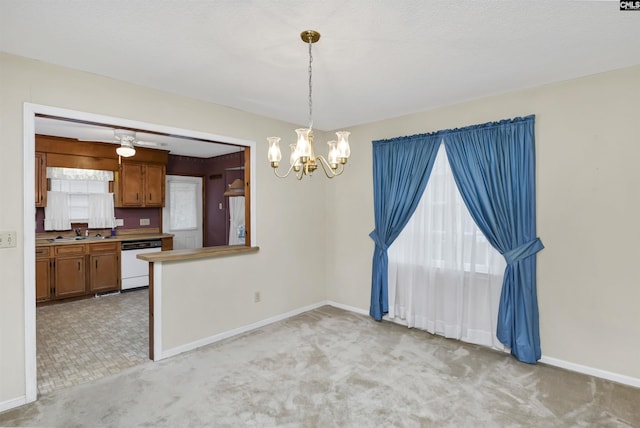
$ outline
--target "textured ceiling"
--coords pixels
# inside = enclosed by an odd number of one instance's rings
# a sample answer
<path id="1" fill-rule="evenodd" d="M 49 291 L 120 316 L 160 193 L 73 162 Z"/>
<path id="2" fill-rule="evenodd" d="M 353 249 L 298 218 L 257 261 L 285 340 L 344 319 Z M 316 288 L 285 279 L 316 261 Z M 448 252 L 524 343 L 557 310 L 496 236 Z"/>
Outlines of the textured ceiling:
<path id="1" fill-rule="evenodd" d="M 484 1 L 376 0 L 213 0 L 209 1 L 107 0 L 0 0 L 0 50 L 171 92 L 302 125 L 307 125 L 307 46 L 298 38 L 302 30 L 315 29 L 323 35 L 313 47 L 313 106 L 314 128 L 333 130 L 482 97 L 633 65 L 640 64 L 640 12 L 619 11 L 619 1 Z"/>

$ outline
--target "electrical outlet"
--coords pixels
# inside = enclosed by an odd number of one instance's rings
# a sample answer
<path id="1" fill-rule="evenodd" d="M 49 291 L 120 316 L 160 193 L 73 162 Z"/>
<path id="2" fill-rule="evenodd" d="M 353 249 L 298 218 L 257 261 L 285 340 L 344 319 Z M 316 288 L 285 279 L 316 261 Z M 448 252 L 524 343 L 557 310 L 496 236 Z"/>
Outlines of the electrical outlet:
<path id="1" fill-rule="evenodd" d="M 261 295 L 259 291 L 255 291 L 257 292 L 254 292 L 254 303 L 257 303 L 261 301 Z"/>
<path id="2" fill-rule="evenodd" d="M 150 225 L 150 219 L 142 219 L 141 217 L 140 221 L 140 225 L 143 226 Z"/>
<path id="3" fill-rule="evenodd" d="M 124 219 L 116 219 L 116 226 L 124 226 Z"/>
<path id="4" fill-rule="evenodd" d="M 16 231 L 0 231 L 0 248 L 7 248 L 16 247 Z"/>

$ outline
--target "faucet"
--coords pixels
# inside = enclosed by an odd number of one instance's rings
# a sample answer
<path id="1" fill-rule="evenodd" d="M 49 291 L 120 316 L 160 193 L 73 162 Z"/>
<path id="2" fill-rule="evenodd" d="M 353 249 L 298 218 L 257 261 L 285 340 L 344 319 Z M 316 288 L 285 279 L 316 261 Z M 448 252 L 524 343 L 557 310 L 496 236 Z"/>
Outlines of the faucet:
<path id="1" fill-rule="evenodd" d="M 74 228 L 74 231 L 76 235 L 77 236 L 81 236 L 81 230 L 80 228 L 76 228 L 75 230 Z"/>

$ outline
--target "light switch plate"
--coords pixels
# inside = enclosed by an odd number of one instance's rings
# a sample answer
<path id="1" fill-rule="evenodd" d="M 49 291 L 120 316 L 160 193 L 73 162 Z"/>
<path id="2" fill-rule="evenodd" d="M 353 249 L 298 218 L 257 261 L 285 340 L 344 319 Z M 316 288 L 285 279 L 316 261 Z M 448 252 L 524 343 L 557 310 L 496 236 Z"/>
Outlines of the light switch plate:
<path id="1" fill-rule="evenodd" d="M 150 225 L 150 219 L 145 219 L 141 218 L 140 220 L 140 224 L 141 226 Z"/>
<path id="2" fill-rule="evenodd" d="M 16 247 L 16 231 L 0 231 L 0 248 L 7 248 Z"/>

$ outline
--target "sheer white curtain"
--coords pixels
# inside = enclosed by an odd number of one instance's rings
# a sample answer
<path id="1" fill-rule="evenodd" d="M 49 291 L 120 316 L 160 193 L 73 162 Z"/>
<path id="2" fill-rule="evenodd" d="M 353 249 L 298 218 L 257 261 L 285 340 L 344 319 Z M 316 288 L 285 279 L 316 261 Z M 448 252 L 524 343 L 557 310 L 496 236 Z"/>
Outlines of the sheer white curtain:
<path id="1" fill-rule="evenodd" d="M 71 229 L 71 224 L 69 202 L 69 192 L 47 191 L 47 204 L 45 208 L 45 216 L 44 227 L 46 231 L 59 231 Z"/>
<path id="2" fill-rule="evenodd" d="M 389 319 L 447 337 L 500 349 L 505 348 L 496 338 L 497 314 L 505 262 L 503 257 L 488 243 L 471 218 L 458 192 L 442 145 L 439 150 L 435 164 L 424 194 L 412 218 L 388 251 L 389 263 Z"/>
<path id="3" fill-rule="evenodd" d="M 116 226 L 114 214 L 114 197 L 113 193 L 92 193 L 88 195 L 89 200 L 88 209 L 88 228 L 112 228 Z"/>
<path id="4" fill-rule="evenodd" d="M 229 245 L 245 245 L 245 196 L 234 196 L 229 198 L 230 218 Z"/>

